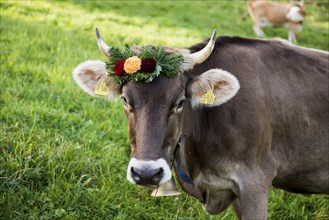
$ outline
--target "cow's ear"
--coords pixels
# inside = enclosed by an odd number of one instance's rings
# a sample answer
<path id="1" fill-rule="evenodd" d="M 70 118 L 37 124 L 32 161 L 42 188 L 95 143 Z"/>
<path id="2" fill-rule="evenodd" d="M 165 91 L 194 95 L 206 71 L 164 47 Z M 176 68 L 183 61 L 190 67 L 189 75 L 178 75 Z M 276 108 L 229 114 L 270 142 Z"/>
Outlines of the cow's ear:
<path id="1" fill-rule="evenodd" d="M 192 106 L 193 108 L 202 106 L 211 107 L 217 106 L 222 104 L 226 102 L 230 99 L 235 96 L 239 89 L 240 85 L 236 77 L 230 73 L 226 71 L 219 69 L 212 69 L 197 77 L 196 79 L 192 81 L 189 91 L 190 91 L 191 99 Z"/>
<path id="2" fill-rule="evenodd" d="M 73 77 L 75 81 L 84 91 L 93 96 L 102 96 L 108 99 L 114 99 L 121 94 L 121 86 L 114 84 L 111 77 L 106 76 L 106 64 L 99 60 L 89 60 L 80 64 L 74 69 L 73 73 Z"/>

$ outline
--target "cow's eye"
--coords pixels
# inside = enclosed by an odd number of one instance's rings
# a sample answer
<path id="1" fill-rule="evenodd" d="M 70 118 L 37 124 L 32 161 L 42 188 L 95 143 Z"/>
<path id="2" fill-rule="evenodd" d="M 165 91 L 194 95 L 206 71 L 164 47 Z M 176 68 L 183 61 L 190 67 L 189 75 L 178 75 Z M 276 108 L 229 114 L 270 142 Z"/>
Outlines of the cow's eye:
<path id="1" fill-rule="evenodd" d="M 130 103 L 124 96 L 120 97 L 123 99 L 124 103 L 124 108 L 127 110 L 132 112 L 134 110 L 133 107 L 133 103 Z"/>
<path id="2" fill-rule="evenodd" d="M 124 106 L 126 107 L 130 106 L 129 105 L 126 98 L 123 96 L 122 97 L 122 98 L 124 102 Z"/>
<path id="3" fill-rule="evenodd" d="M 125 97 L 124 96 L 120 97 L 123 99 L 125 105 L 126 103 L 127 105 L 127 101 Z"/>
<path id="4" fill-rule="evenodd" d="M 178 110 L 182 109 L 183 105 L 185 100 L 181 100 L 176 107 L 176 110 Z"/>

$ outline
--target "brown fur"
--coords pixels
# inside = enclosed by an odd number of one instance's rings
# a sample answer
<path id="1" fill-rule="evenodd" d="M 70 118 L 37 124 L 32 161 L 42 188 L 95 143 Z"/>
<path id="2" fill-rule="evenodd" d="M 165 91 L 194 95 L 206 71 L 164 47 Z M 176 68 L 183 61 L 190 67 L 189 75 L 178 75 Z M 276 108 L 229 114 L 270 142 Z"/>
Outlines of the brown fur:
<path id="1" fill-rule="evenodd" d="M 215 214 L 223 210 L 231 203 L 235 203 L 238 217 L 245 219 L 255 218 L 266 219 L 267 213 L 268 191 L 271 185 L 290 191 L 314 193 L 329 193 L 328 156 L 328 116 L 329 110 L 328 89 L 328 54 L 294 47 L 278 41 L 265 41 L 236 38 L 218 38 L 213 54 L 202 64 L 197 66 L 189 73 L 195 76 L 190 78 L 187 73 L 176 79 L 159 78 L 154 82 L 149 84 L 133 82 L 124 86 L 123 95 L 130 98 L 134 105 L 134 113 L 128 113 L 128 117 L 133 156 L 144 159 L 155 159 L 164 155 L 169 160 L 179 134 L 180 114 L 176 115 L 171 113 L 182 95 L 191 96 L 189 86 L 197 76 L 212 68 L 222 68 L 234 74 L 240 82 L 242 88 L 233 99 L 218 107 L 193 109 L 187 100 L 182 113 L 182 145 L 180 154 L 183 168 L 193 179 L 194 186 L 185 183 L 179 179 L 180 184 L 186 192 L 198 198 L 208 212 Z M 200 50 L 205 44 L 200 44 L 191 48 L 192 52 Z"/>
<path id="2" fill-rule="evenodd" d="M 264 41 L 235 38 L 219 38 L 212 55 L 206 62 L 194 68 L 193 74 L 198 75 L 210 68 L 220 67 L 234 74 L 240 82 L 241 88 L 237 95 L 229 102 L 221 106 L 214 108 L 192 109 L 188 104 L 184 110 L 183 125 L 184 147 L 183 157 L 186 161 L 185 168 L 193 178 L 202 182 L 196 181 L 193 188 L 181 181 L 183 188 L 202 202 L 209 198 L 204 197 L 205 190 L 204 179 L 214 176 L 230 179 L 227 175 L 232 172 L 241 177 L 233 180 L 234 184 L 241 184 L 242 190 L 234 187 L 230 190 L 237 197 L 230 197 L 232 202 L 236 198 L 237 206 L 243 206 L 237 216 L 264 219 L 267 207 L 266 203 L 254 208 L 250 207 L 246 209 L 246 203 L 255 202 L 260 198 L 253 198 L 252 193 L 262 195 L 259 191 L 266 192 L 271 184 L 282 189 L 295 192 L 322 193 L 329 194 L 329 176 L 328 171 L 329 161 L 327 157 L 329 153 L 328 143 L 329 121 L 328 73 L 329 58 L 328 53 L 315 52 L 290 46 L 277 41 Z M 211 205 L 222 198 L 217 192 L 213 191 L 208 211 L 216 214 L 222 209 Z M 201 44 L 191 48 L 192 53 L 205 45 Z"/>
<path id="3" fill-rule="evenodd" d="M 264 32 L 262 31 L 262 27 L 269 26 L 278 27 L 282 27 L 286 26 L 289 31 L 289 40 L 294 42 L 298 41 L 297 40 L 296 36 L 300 25 L 300 29 L 302 25 L 302 20 L 297 20 L 291 19 L 287 16 L 290 10 L 294 7 L 297 7 L 292 3 L 287 3 L 269 2 L 265 0 L 248 0 L 247 5 L 248 12 L 253 22 L 253 28 L 257 36 L 262 37 L 264 36 Z M 302 17 L 306 16 L 306 11 L 304 6 L 299 6 L 299 12 Z"/>
<path id="4" fill-rule="evenodd" d="M 267 219 L 268 194 L 271 185 L 291 192 L 316 193 L 329 194 L 329 142 L 329 91 L 329 53 L 302 48 L 279 41 L 269 41 L 238 38 L 222 37 L 217 40 L 211 56 L 203 63 L 175 78 L 158 77 L 152 83 L 130 82 L 119 88 L 113 86 L 113 91 L 122 92 L 125 102 L 125 110 L 128 120 L 131 149 L 131 157 L 137 160 L 155 163 L 161 157 L 168 165 L 172 158 L 174 149 L 181 136 L 181 144 L 179 155 L 182 168 L 193 180 L 193 185 L 186 183 L 178 177 L 178 180 L 184 191 L 198 199 L 209 213 L 216 214 L 224 210 L 232 203 L 239 219 Z M 235 86 L 234 97 L 222 104 L 206 106 L 191 101 L 207 86 L 220 90 L 234 84 L 236 78 L 239 82 L 239 86 Z M 103 62 L 97 61 L 79 65 L 74 72 L 75 79 L 90 95 L 97 81 L 93 79 L 87 79 L 88 75 L 96 78 L 87 71 L 92 68 L 97 74 L 106 74 Z M 160 178 L 162 173 L 146 166 L 142 174 L 148 177 L 150 170 Z M 192 53 L 201 50 L 207 43 L 201 43 L 189 48 Z M 225 83 L 221 83 L 221 79 L 215 74 L 222 74 L 226 71 Z M 131 168 L 130 172 L 141 174 L 141 170 Z M 150 182 L 145 180 L 136 184 L 146 184 Z M 220 101 L 221 97 L 219 94 L 216 101 Z M 82 86 L 83 82 L 87 82 L 87 86 Z"/>

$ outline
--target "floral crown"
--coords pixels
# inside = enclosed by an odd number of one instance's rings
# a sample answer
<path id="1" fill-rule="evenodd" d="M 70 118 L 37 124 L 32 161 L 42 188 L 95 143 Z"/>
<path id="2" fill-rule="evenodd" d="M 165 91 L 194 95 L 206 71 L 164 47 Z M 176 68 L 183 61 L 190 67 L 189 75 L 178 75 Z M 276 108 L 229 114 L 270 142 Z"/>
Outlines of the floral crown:
<path id="1" fill-rule="evenodd" d="M 125 84 L 129 81 L 135 81 L 152 82 L 156 78 L 161 75 L 171 78 L 177 77 L 179 73 L 179 68 L 182 62 L 183 62 L 183 58 L 181 54 L 169 54 L 165 52 L 163 48 L 154 48 L 149 46 L 145 46 L 139 51 L 134 51 L 127 48 L 121 52 L 118 48 L 110 48 L 108 52 L 110 59 L 106 63 L 107 75 L 113 77 L 114 83 L 121 85 Z"/>

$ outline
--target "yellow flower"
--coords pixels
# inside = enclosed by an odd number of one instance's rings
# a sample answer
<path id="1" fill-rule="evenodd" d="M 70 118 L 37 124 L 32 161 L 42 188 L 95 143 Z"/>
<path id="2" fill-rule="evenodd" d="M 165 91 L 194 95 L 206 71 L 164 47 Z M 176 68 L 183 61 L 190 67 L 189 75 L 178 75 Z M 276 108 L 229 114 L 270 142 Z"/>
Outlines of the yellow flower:
<path id="1" fill-rule="evenodd" d="M 125 61 L 124 66 L 124 68 L 125 72 L 131 75 L 131 74 L 135 73 L 139 70 L 141 69 L 141 59 L 136 56 L 134 56 L 129 58 Z"/>

